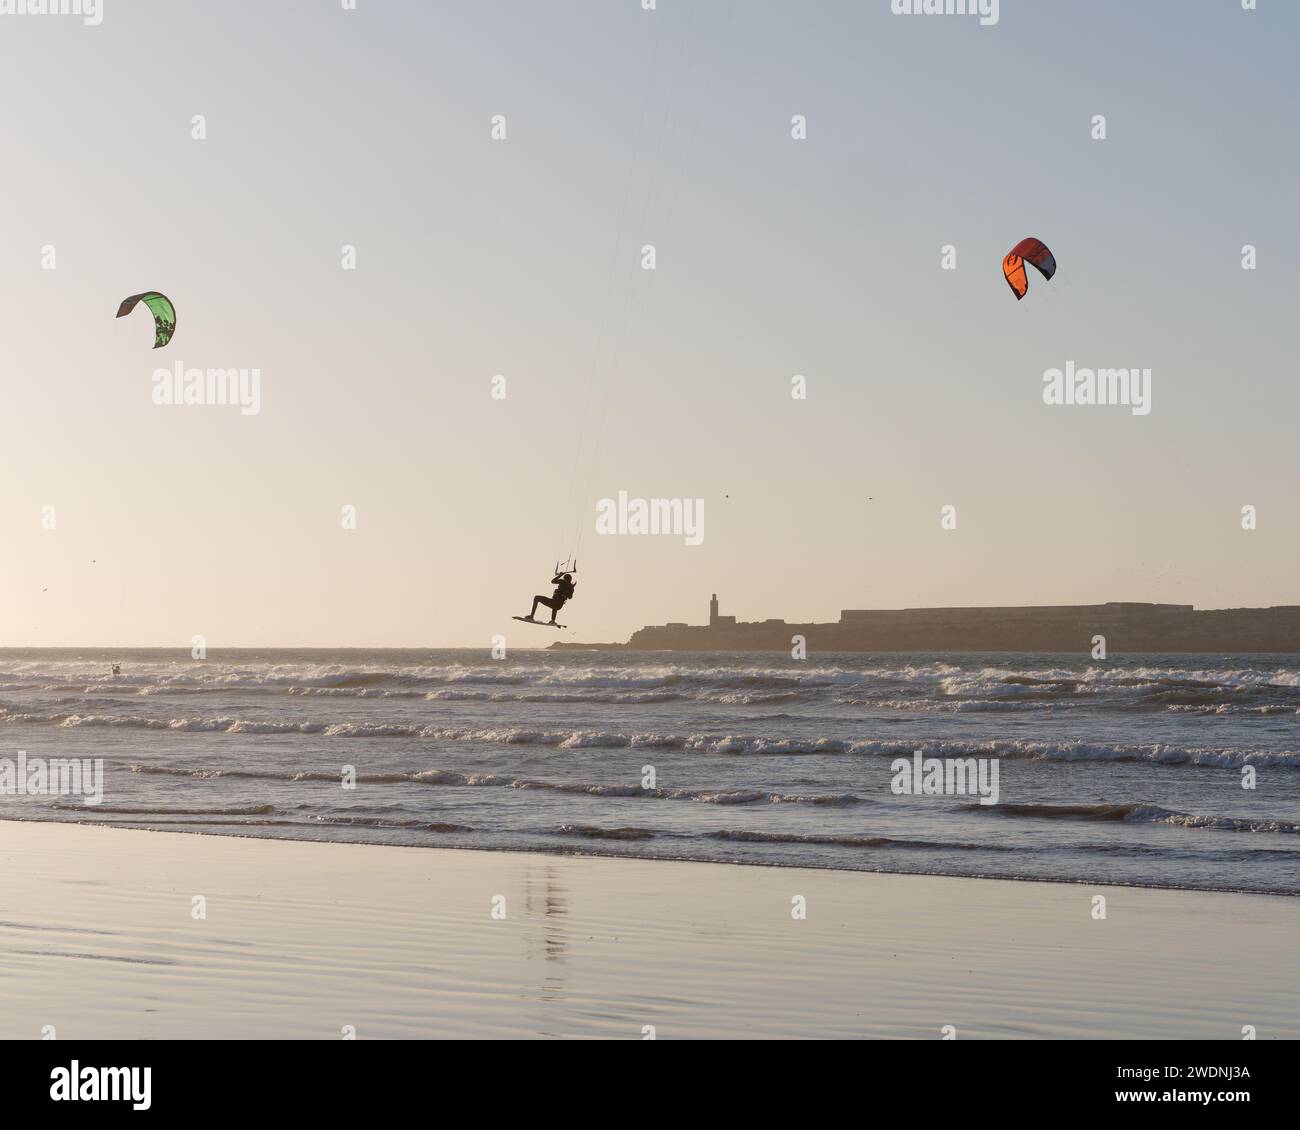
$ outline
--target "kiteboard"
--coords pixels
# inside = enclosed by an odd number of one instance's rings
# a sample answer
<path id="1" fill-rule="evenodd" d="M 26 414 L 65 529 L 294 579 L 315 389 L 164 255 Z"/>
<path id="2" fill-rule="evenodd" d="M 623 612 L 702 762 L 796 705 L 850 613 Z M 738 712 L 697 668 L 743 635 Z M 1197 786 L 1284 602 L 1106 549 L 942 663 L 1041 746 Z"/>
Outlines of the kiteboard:
<path id="1" fill-rule="evenodd" d="M 528 617 L 524 617 L 514 616 L 513 619 L 527 623 L 563 629 L 568 627 L 565 625 L 547 621 L 541 621 Z"/>

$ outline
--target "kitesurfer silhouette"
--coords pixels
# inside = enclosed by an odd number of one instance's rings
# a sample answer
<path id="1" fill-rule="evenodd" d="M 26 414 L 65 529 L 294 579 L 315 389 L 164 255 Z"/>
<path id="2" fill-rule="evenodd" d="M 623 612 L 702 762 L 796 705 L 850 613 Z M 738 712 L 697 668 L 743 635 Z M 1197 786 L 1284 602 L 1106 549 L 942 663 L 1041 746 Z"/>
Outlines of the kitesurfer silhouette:
<path id="1" fill-rule="evenodd" d="M 574 597 L 575 587 L 571 573 L 563 573 L 553 577 L 550 583 L 557 586 L 552 597 L 537 595 L 533 598 L 533 603 L 531 611 L 524 619 L 533 620 L 539 604 L 550 608 L 552 612 L 550 623 L 555 624 L 556 616 L 565 603 Z"/>

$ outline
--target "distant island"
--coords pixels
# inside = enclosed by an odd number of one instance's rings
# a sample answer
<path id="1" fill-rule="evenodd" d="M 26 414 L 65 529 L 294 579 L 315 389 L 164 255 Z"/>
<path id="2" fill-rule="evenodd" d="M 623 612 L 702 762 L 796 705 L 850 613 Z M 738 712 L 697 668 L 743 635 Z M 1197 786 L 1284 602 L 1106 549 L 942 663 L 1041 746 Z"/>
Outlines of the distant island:
<path id="1" fill-rule="evenodd" d="M 1097 635 L 1104 637 L 1107 652 L 1185 652 L 1300 653 L 1300 605 L 1196 611 L 1192 605 L 1115 602 L 1093 605 L 924 608 L 885 610 L 844 610 L 836 623 L 788 623 L 780 618 L 740 623 L 734 616 L 720 615 L 717 593 L 712 595 L 707 626 L 681 623 L 642 627 L 624 644 L 554 643 L 555 650 L 720 651 L 791 650 L 794 636 L 803 636 L 809 650 L 855 652 L 906 651 L 935 652 L 1091 652 Z"/>

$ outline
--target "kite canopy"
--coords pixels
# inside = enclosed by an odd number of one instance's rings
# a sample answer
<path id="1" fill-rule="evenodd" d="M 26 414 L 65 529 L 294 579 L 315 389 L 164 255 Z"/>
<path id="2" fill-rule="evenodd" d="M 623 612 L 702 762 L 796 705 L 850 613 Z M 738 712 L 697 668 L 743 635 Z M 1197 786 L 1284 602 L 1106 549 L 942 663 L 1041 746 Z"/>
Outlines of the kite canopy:
<path id="1" fill-rule="evenodd" d="M 1033 264 L 1046 279 L 1051 280 L 1057 268 L 1055 258 L 1045 244 L 1033 237 L 1027 237 L 1019 242 L 1004 258 L 1003 265 L 1004 276 L 1019 301 L 1028 291 L 1028 278 L 1024 265 L 1025 261 Z"/>
<path id="2" fill-rule="evenodd" d="M 142 300 L 153 314 L 155 327 L 155 349 L 165 346 L 171 339 L 174 333 L 176 324 L 176 313 L 172 302 L 160 292 L 151 291 L 130 296 L 121 302 L 116 317 L 120 318 L 130 313 Z"/>

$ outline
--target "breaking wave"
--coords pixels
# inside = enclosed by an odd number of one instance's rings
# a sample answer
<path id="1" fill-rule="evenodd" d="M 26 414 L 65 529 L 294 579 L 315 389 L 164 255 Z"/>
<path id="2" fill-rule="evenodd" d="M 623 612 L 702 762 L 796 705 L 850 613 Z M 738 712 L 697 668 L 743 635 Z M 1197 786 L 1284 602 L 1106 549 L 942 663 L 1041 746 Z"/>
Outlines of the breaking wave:
<path id="1" fill-rule="evenodd" d="M 703 789 L 644 787 L 638 785 L 547 781 L 489 773 L 466 773 L 449 769 L 430 769 L 421 771 L 360 774 L 354 777 L 357 784 L 405 784 L 458 787 L 497 787 L 599 797 L 672 800 L 684 800 L 717 805 L 778 804 L 841 807 L 870 803 L 853 794 L 799 794 L 750 789 Z M 133 764 L 129 769 L 136 774 L 184 777 L 196 780 L 212 780 L 224 778 L 339 784 L 340 774 L 315 771 L 279 772 L 270 770 L 185 767 Z"/>
<path id="2" fill-rule="evenodd" d="M 1112 821 L 1159 824 L 1190 828 L 1205 828 L 1236 832 L 1300 834 L 1300 823 L 1286 820 L 1239 818 L 1177 812 L 1153 805 L 1141 804 L 1052 805 L 1044 804 L 1001 804 L 990 806 L 962 805 L 963 810 L 999 816 L 1050 819 Z"/>
<path id="3" fill-rule="evenodd" d="M 608 749 L 662 749 L 711 755 L 796 756 L 839 755 L 864 756 L 909 756 L 917 752 L 934 757 L 995 757 L 1011 759 L 1074 761 L 1128 761 L 1238 769 L 1246 765 L 1300 769 L 1300 750 L 1267 750 L 1160 743 L 1115 743 L 1079 740 L 1053 742 L 1027 739 L 962 740 L 793 738 L 742 734 L 692 734 L 598 730 L 537 729 L 528 727 L 451 727 L 391 722 L 334 722 L 298 720 L 253 720 L 225 717 L 163 719 L 136 715 L 31 714 L 2 712 L 0 722 L 56 725 L 66 727 L 104 727 L 240 734 L 305 734 L 333 737 L 371 738 L 394 737 L 449 743 L 465 742 L 547 747 L 559 750 Z"/>
<path id="4" fill-rule="evenodd" d="M 637 662 L 592 664 L 464 662 L 362 666 L 303 663 L 224 664 L 151 661 L 131 663 L 122 676 L 111 676 L 103 661 L 8 661 L 0 671 L 0 692 L 33 690 L 129 693 L 145 697 L 231 693 L 298 696 L 416 699 L 451 702 L 627 704 L 684 701 L 743 706 L 774 702 L 828 702 L 896 710 L 947 711 L 1096 706 L 1140 710 L 1248 705 L 1300 708 L 1300 671 L 1270 665 L 1185 668 L 1157 664 L 1138 666 L 1099 663 L 1074 669 L 1042 665 L 972 667 L 946 662 L 863 662 L 860 666 L 745 663 Z"/>

